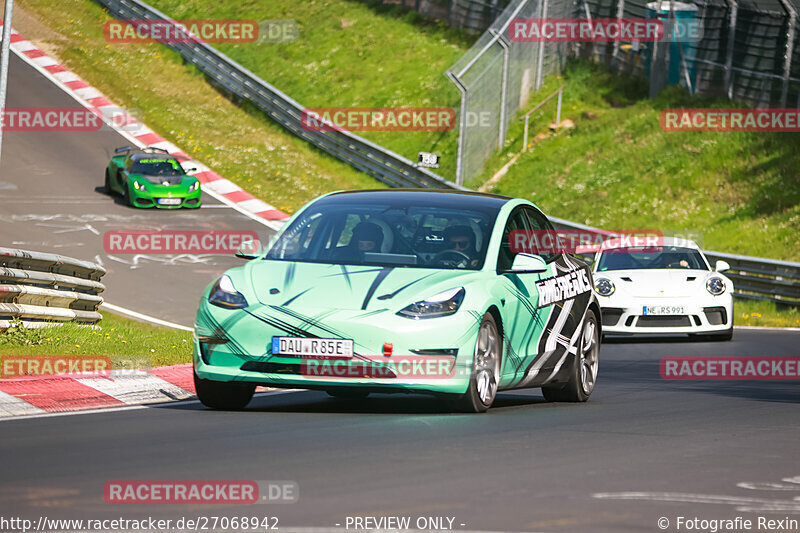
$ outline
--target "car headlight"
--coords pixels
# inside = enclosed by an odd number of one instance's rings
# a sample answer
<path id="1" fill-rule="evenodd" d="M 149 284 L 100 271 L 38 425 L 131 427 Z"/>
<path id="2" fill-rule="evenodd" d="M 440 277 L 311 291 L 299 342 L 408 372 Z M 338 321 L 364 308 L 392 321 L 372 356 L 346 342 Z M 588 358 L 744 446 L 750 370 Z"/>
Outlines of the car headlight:
<path id="1" fill-rule="evenodd" d="M 608 296 L 612 295 L 615 291 L 615 287 L 613 283 L 610 279 L 606 278 L 597 278 L 594 283 L 596 292 L 603 296 Z"/>
<path id="2" fill-rule="evenodd" d="M 133 185 L 134 189 L 135 189 L 139 191 L 145 191 L 147 190 L 145 185 L 143 183 L 139 183 L 138 180 L 134 180 Z"/>
<path id="3" fill-rule="evenodd" d="M 199 187 L 200 183 L 199 181 L 200 180 L 196 181 L 190 186 L 188 191 L 191 192 L 192 192 L 196 191 Z"/>
<path id="4" fill-rule="evenodd" d="M 466 290 L 462 287 L 457 287 L 439 293 L 423 300 L 413 303 L 399 311 L 396 315 L 415 319 L 440 317 L 454 314 L 458 309 L 464 298 Z"/>
<path id="5" fill-rule="evenodd" d="M 208 301 L 213 305 L 227 309 L 239 309 L 249 306 L 244 296 L 236 290 L 229 276 L 223 274 L 215 283 L 211 289 Z"/>
<path id="6" fill-rule="evenodd" d="M 722 294 L 726 288 L 724 280 L 722 278 L 715 276 L 711 276 L 706 282 L 706 288 L 709 293 L 716 296 Z"/>

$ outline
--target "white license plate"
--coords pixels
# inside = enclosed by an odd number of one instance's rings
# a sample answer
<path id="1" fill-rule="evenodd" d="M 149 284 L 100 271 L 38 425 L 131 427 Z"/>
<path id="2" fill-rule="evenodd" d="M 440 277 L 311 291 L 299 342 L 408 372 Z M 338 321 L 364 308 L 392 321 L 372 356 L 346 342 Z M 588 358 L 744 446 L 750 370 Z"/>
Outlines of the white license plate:
<path id="1" fill-rule="evenodd" d="M 182 203 L 182 199 L 178 198 L 162 198 L 158 199 L 158 204 L 161 205 L 179 205 Z"/>
<path id="2" fill-rule="evenodd" d="M 660 306 L 643 306 L 643 315 L 686 315 L 685 306 L 676 306 L 662 305 Z"/>
<path id="3" fill-rule="evenodd" d="M 274 336 L 272 339 L 272 353 L 278 355 L 298 356 L 312 358 L 341 359 L 353 357 L 353 339 L 347 339 L 301 338 L 293 337 L 282 337 Z"/>

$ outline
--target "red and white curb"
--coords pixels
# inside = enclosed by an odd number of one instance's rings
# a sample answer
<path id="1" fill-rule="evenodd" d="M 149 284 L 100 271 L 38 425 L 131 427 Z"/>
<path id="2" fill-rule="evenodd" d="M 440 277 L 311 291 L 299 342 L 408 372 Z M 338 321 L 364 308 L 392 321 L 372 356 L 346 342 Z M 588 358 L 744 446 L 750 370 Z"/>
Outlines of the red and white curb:
<path id="1" fill-rule="evenodd" d="M 203 191 L 222 202 L 276 230 L 281 229 L 283 222 L 290 217 L 284 212 L 250 194 L 198 161 L 194 160 L 185 152 L 159 135 L 142 123 L 129 116 L 127 122 L 121 125 L 109 120 L 105 121 L 106 125 L 138 147 L 152 146 L 164 149 L 190 167 L 197 168 L 193 174 L 201 181 Z M 42 74 L 83 106 L 96 111 L 106 118 L 122 108 L 114 103 L 95 88 L 52 58 L 12 28 L 11 49 L 15 54 Z"/>
<path id="2" fill-rule="evenodd" d="M 195 394 L 191 364 L 154 368 L 150 371 L 112 371 L 109 377 L 74 377 L 64 376 L 28 377 L 0 380 L 0 419 L 11 417 L 118 407 L 154 403 L 162 403 L 193 398 Z"/>

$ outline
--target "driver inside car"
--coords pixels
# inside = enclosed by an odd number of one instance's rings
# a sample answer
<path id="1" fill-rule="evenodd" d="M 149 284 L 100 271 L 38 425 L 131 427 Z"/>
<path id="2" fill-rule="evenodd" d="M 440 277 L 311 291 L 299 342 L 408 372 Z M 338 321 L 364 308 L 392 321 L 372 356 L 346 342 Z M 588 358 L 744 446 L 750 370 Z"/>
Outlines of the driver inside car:
<path id="1" fill-rule="evenodd" d="M 466 256 L 470 266 L 474 267 L 478 265 L 477 253 L 475 246 L 475 236 L 473 231 L 469 226 L 463 225 L 457 225 L 446 228 L 444 233 L 445 245 L 446 249 L 457 252 Z"/>
<path id="2" fill-rule="evenodd" d="M 384 236 L 382 230 L 378 225 L 368 222 L 360 222 L 353 230 L 352 236 L 348 245 L 334 250 L 334 258 L 340 260 L 351 259 L 349 260 L 363 261 L 365 253 L 369 252 L 376 253 L 380 251 Z"/>

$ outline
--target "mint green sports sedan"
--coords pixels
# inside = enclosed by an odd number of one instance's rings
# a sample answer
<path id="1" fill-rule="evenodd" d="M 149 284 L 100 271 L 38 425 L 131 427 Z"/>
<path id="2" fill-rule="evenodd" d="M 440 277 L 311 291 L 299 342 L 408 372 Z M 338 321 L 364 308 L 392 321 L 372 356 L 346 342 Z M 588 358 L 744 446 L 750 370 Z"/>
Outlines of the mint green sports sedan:
<path id="1" fill-rule="evenodd" d="M 216 409 L 243 409 L 258 386 L 323 390 L 336 397 L 364 398 L 371 393 L 430 393 L 447 397 L 459 411 L 485 412 L 500 390 L 540 387 L 548 401 L 587 401 L 597 380 L 601 320 L 588 265 L 570 254 L 540 250 L 535 254 L 518 249 L 511 240 L 521 232 L 554 231 L 545 215 L 528 201 L 495 195 L 449 191 L 397 189 L 330 193 L 312 201 L 295 214 L 265 249 L 239 252 L 251 261 L 228 271 L 204 290 L 196 317 L 193 358 L 195 386 L 202 404 Z"/>

